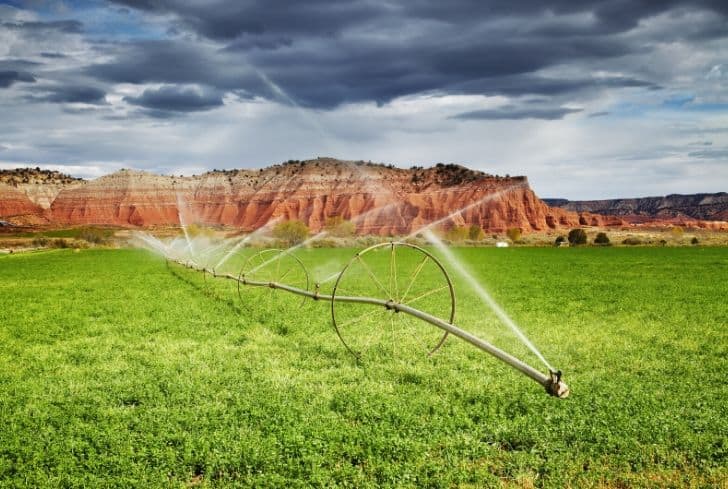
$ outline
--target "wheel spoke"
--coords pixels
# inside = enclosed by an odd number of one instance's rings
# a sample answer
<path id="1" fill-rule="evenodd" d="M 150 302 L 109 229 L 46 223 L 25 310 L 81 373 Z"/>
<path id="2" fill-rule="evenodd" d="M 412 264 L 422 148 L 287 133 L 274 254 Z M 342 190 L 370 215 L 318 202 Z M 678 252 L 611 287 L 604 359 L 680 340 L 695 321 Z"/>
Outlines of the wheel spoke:
<path id="1" fill-rule="evenodd" d="M 411 304 L 416 301 L 420 300 L 431 295 L 440 291 L 448 289 L 449 287 L 450 286 L 446 285 L 431 290 L 419 295 L 407 302 L 407 304 Z"/>
<path id="2" fill-rule="evenodd" d="M 420 262 L 410 278 L 410 281 L 405 291 L 400 300 L 401 303 L 405 303 L 406 296 L 407 296 L 417 277 L 421 271 L 424 267 L 425 263 L 429 260 L 429 256 L 425 255 L 422 261 Z"/>
<path id="3" fill-rule="evenodd" d="M 383 309 L 370 314 L 370 316 L 373 320 L 375 328 L 372 328 L 371 333 L 365 336 L 366 340 L 364 342 L 362 346 L 362 351 L 370 348 L 372 344 L 377 338 L 381 341 L 381 334 L 382 328 L 377 327 L 381 319 L 387 319 L 382 316 L 387 311 Z"/>
<path id="4" fill-rule="evenodd" d="M 419 344 L 424 348 L 426 352 L 429 352 L 431 349 L 423 339 L 418 335 L 417 334 L 416 328 L 409 327 L 408 329 L 407 327 L 408 332 L 417 342 Z"/>
<path id="5" fill-rule="evenodd" d="M 278 281 L 278 282 L 282 283 L 283 279 L 292 271 L 293 271 L 295 267 L 290 267 L 286 272 L 277 279 Z"/>
<path id="6" fill-rule="evenodd" d="M 360 262 L 367 272 L 370 277 L 390 301 L 393 299 L 386 289 L 380 282 L 366 263 L 360 256 L 357 256 L 357 260 Z"/>
<path id="7" fill-rule="evenodd" d="M 397 277 L 396 251 L 396 247 L 392 243 L 391 250 L 391 256 L 390 267 L 392 279 L 391 289 L 393 293 L 393 299 L 397 302 L 399 294 L 398 288 Z"/>
<path id="8" fill-rule="evenodd" d="M 352 326 L 351 325 L 356 323 L 359 322 L 364 319 L 368 316 L 372 316 L 370 312 L 366 312 L 362 314 L 353 318 L 348 319 L 343 322 L 339 323 L 337 321 L 337 328 L 340 332 L 344 327 Z"/>

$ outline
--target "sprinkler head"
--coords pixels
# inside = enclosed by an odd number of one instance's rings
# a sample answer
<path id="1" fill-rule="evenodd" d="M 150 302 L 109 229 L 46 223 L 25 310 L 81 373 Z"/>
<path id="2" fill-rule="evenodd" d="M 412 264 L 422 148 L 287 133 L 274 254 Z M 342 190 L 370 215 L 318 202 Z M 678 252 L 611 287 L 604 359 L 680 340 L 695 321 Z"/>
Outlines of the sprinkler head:
<path id="1" fill-rule="evenodd" d="M 550 371 L 550 377 L 549 382 L 545 385 L 546 391 L 551 395 L 563 399 L 569 396 L 570 390 L 567 384 L 561 380 L 562 373 L 559 369 L 558 371 Z"/>

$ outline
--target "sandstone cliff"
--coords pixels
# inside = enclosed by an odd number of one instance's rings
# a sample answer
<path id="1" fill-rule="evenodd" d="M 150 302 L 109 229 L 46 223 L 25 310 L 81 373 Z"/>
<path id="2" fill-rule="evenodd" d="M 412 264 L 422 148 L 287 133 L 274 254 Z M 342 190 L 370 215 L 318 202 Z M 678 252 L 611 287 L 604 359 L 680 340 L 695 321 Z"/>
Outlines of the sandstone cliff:
<path id="1" fill-rule="evenodd" d="M 439 165 L 428 169 L 416 168 L 407 170 L 387 166 L 320 158 L 305 162 L 294 161 L 260 170 L 215 171 L 193 177 L 173 177 L 126 170 L 62 190 L 53 201 L 48 214 L 51 221 L 63 225 L 97 224 L 140 227 L 176 225 L 180 222 L 230 226 L 247 230 L 257 229 L 272 218 L 303 220 L 313 231 L 321 230 L 326 219 L 335 215 L 354 221 L 360 234 L 402 235 L 465 207 L 444 226 L 478 224 L 487 232 L 502 232 L 510 227 L 518 227 L 527 232 L 587 225 L 602 226 L 623 224 L 620 219 L 583 213 L 577 213 L 547 206 L 531 190 L 525 177 L 504 178 L 473 171 L 454 165 Z"/>
<path id="2" fill-rule="evenodd" d="M 0 183 L 0 218 L 18 224 L 27 224 L 25 223 L 35 224 L 42 220 L 42 209 L 30 200 L 28 196 L 23 191 L 4 183 Z"/>

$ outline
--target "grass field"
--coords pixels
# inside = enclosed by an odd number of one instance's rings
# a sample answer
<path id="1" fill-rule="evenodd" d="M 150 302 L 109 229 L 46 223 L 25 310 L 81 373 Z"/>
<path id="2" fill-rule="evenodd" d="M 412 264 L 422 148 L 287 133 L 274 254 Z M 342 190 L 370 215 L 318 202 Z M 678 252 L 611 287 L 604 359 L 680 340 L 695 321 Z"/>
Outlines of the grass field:
<path id="1" fill-rule="evenodd" d="M 260 291 L 241 304 L 233 282 L 210 278 L 165 262 L 147 252 L 131 250 L 63 250 L 0 257 L 0 487 L 187 487 L 192 486 L 301 487 L 725 487 L 728 480 L 728 248 L 468 249 L 456 250 L 554 365 L 562 369 L 573 395 L 565 401 L 547 396 L 539 385 L 454 337 L 434 356 L 375 353 L 358 365 L 332 330 L 329 304 Z M 456 280 L 457 324 L 542 367 L 482 306 L 463 283 Z M 354 250 L 313 249 L 298 254 L 317 277 L 338 270 Z"/>

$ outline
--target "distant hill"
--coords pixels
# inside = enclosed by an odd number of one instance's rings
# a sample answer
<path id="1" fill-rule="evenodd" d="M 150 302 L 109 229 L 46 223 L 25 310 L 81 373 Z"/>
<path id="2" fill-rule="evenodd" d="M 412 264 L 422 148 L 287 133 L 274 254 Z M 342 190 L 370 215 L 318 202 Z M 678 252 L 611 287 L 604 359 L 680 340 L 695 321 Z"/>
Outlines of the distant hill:
<path id="1" fill-rule="evenodd" d="M 726 194 L 698 199 L 690 195 L 679 205 L 677 196 L 657 198 L 658 202 L 641 204 L 642 199 L 625 199 L 622 206 L 592 203 L 595 211 L 583 209 L 567 210 L 574 203 L 559 201 L 567 209 L 546 205 L 531 189 L 525 176 L 496 176 L 454 164 L 440 164 L 427 168 L 415 166 L 408 169 L 362 161 L 345 161 L 323 157 L 305 161 L 294 160 L 260 169 L 216 170 L 190 177 L 163 175 L 124 169 L 92 180 L 77 179 L 56 172 L 25 168 L 0 172 L 0 219 L 19 225 L 75 226 L 96 225 L 130 227 L 176 226 L 183 220 L 200 224 L 232 227 L 247 231 L 257 229 L 274 219 L 301 220 L 314 232 L 320 231 L 330 217 L 354 221 L 359 234 L 406 235 L 429 223 L 442 220 L 446 227 L 476 225 L 489 234 L 502 233 L 513 226 L 524 232 L 564 231 L 578 226 L 621 227 L 631 222 L 656 226 L 680 225 L 685 227 L 728 228 L 726 223 L 709 223 L 684 211 L 699 206 L 710 220 L 725 218 Z"/>
<path id="2" fill-rule="evenodd" d="M 710 194 L 706 193 L 685 195 L 678 194 L 656 197 L 633 198 L 601 200 L 572 201 L 565 199 L 543 199 L 549 206 L 557 207 L 576 212 L 589 212 L 599 214 L 625 217 L 633 221 L 641 217 L 655 219 L 690 218 L 711 221 L 728 221 L 728 192 Z"/>
<path id="3" fill-rule="evenodd" d="M 440 164 L 427 168 L 415 166 L 408 169 L 362 161 L 342 161 L 330 157 L 304 161 L 292 160 L 262 169 L 216 170 L 192 177 L 159 175 L 125 169 L 90 181 L 68 180 L 66 176 L 46 174 L 36 169 L 20 169 L 6 172 L 5 183 L 0 182 L 0 218 L 22 225 L 37 223 L 53 226 L 105 225 L 131 227 L 176 226 L 182 220 L 207 225 L 221 225 L 247 230 L 257 229 L 273 219 L 295 219 L 304 221 L 314 233 L 321 229 L 329 218 L 336 217 L 354 221 L 359 234 L 405 235 L 431 222 L 442 220 L 446 227 L 476 225 L 488 233 L 501 233 L 512 227 L 520 228 L 523 233 L 571 228 L 580 225 L 599 226 L 624 224 L 621 219 L 567 211 L 546 206 L 530 188 L 526 177 L 492 175 L 454 164 Z"/>

